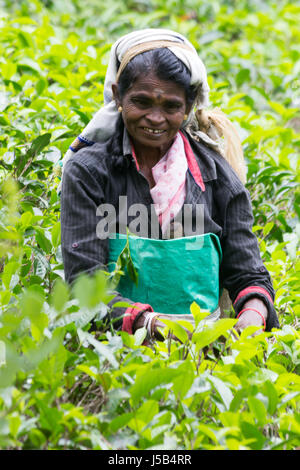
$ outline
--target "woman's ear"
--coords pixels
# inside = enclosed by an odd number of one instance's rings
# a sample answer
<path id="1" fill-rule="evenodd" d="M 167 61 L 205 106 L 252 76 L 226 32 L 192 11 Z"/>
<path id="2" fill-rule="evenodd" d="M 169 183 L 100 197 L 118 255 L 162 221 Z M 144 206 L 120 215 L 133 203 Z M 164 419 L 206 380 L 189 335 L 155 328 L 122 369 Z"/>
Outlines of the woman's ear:
<path id="1" fill-rule="evenodd" d="M 186 106 L 186 110 L 185 114 L 188 115 L 189 115 L 190 111 L 191 113 L 192 107 L 194 105 L 188 105 L 190 106 Z"/>
<path id="2" fill-rule="evenodd" d="M 118 87 L 116 83 L 115 83 L 113 84 L 112 85 L 112 91 L 114 99 L 116 103 L 116 106 L 119 107 L 121 103 L 118 90 Z"/>

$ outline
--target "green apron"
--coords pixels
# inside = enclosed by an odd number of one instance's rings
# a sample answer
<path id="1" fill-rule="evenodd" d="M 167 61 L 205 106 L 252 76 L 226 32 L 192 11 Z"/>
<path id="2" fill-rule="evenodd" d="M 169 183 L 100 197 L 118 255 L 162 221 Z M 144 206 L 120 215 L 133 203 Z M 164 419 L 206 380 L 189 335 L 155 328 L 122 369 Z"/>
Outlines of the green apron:
<path id="1" fill-rule="evenodd" d="M 133 301 L 152 305 L 154 311 L 167 314 L 190 314 L 190 306 L 194 301 L 203 309 L 213 312 L 218 308 L 219 298 L 219 270 L 222 254 L 219 238 L 213 233 L 188 237 L 163 240 L 144 238 L 132 235 L 116 234 L 109 239 L 109 258 L 108 269 L 112 272 L 115 268 L 115 264 L 128 239 L 131 258 L 138 275 L 138 283 L 134 283 L 125 268 L 125 275 L 121 276 L 117 289 L 122 296 Z"/>

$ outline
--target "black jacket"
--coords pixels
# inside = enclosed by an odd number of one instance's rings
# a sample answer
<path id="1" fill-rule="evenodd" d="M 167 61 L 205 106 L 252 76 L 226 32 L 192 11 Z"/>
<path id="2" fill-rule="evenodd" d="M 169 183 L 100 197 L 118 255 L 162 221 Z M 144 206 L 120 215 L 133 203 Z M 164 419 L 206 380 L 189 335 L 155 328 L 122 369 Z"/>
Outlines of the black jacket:
<path id="1" fill-rule="evenodd" d="M 128 207 L 133 204 L 142 203 L 148 208 L 150 224 L 150 209 L 153 204 L 148 183 L 144 176 L 138 171 L 132 155 L 127 134 L 120 125 L 118 133 L 105 143 L 101 144 L 97 143 L 79 150 L 65 165 L 61 197 L 62 250 L 66 280 L 71 284 L 80 272 L 91 273 L 98 269 L 104 269 L 108 259 L 108 240 L 98 238 L 96 228 L 102 217 L 96 213 L 99 205 L 106 203 L 112 204 L 116 210 L 118 231 L 119 213 L 119 196 L 127 196 Z M 237 314 L 241 309 L 243 304 L 251 297 L 261 298 L 268 308 L 267 330 L 280 326 L 273 306 L 274 292 L 269 274 L 261 259 L 256 237 L 252 232 L 253 216 L 249 194 L 229 164 L 217 152 L 187 136 L 192 148 L 205 185 L 205 192 L 200 188 L 190 170 L 187 171 L 185 204 L 192 204 L 194 218 L 196 204 L 203 204 L 204 212 L 204 233 L 212 232 L 218 236 L 222 245 L 223 256 L 220 268 L 220 287 L 227 288 Z M 127 309 L 118 307 L 113 308 L 114 303 L 123 299 L 118 294 L 112 303 L 111 317 L 121 317 Z M 130 303 L 138 302 L 140 299 L 125 299 Z M 163 236 L 159 230 L 158 237 Z"/>

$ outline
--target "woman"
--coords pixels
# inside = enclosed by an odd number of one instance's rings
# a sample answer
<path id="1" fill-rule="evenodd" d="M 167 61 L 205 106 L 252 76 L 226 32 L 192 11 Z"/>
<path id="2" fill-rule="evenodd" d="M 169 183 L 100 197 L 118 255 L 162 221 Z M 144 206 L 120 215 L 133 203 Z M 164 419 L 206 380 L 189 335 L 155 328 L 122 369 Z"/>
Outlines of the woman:
<path id="1" fill-rule="evenodd" d="M 124 248 L 128 237 L 133 262 L 139 273 L 137 286 L 127 275 L 121 280 L 116 296 L 111 303 L 110 319 L 120 319 L 115 324 L 130 333 L 145 325 L 150 337 L 159 337 L 159 314 L 189 314 L 189 306 L 194 299 L 201 307 L 210 311 L 212 319 L 219 316 L 218 301 L 223 288 L 227 288 L 238 319 L 236 327 L 239 331 L 249 325 L 256 325 L 268 330 L 279 325 L 273 305 L 274 293 L 269 275 L 261 260 L 256 239 L 252 232 L 252 214 L 249 196 L 240 179 L 244 180 L 243 165 L 239 154 L 240 149 L 228 121 L 219 113 L 212 114 L 205 120 L 204 108 L 208 105 L 208 87 L 205 68 L 194 48 L 183 36 L 168 30 L 145 30 L 128 34 L 116 42 L 112 48 L 104 89 L 104 106 L 95 116 L 84 131 L 71 146 L 64 166 L 61 201 L 62 246 L 66 279 L 71 283 L 80 272 L 90 273 L 113 265 Z M 227 152 L 218 147 L 219 143 L 213 139 L 223 128 Z M 127 302 L 128 307 L 120 306 L 119 301 Z M 219 154 L 223 151 L 227 160 Z"/>

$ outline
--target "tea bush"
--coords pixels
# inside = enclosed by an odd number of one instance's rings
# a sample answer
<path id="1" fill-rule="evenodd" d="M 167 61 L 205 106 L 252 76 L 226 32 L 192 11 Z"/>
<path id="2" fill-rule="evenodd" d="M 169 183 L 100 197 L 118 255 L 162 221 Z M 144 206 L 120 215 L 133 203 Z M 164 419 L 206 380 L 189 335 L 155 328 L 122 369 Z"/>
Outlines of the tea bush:
<path id="1" fill-rule="evenodd" d="M 1 273 L 0 296 L 0 449 L 204 449 L 249 450 L 296 449 L 300 444 L 299 396 L 300 392 L 299 277 L 299 136 L 300 70 L 299 33 L 300 7 L 299 2 L 248 1 L 157 0 L 108 3 L 101 0 L 64 0 L 23 0 L 19 2 L 0 0 L 0 255 Z M 213 106 L 219 106 L 228 114 L 239 130 L 248 166 L 248 188 L 252 198 L 256 231 L 264 261 L 272 276 L 276 293 L 275 303 L 281 328 L 270 333 L 252 334 L 256 328 L 247 328 L 238 337 L 234 332 L 234 318 L 222 319 L 212 326 L 205 323 L 204 316 L 195 303 L 190 307 L 197 325 L 191 341 L 179 324 L 176 331 L 182 344 L 166 339 L 151 346 L 143 346 L 143 330 L 133 336 L 115 330 L 104 321 L 108 303 L 112 296 L 112 279 L 102 272 L 90 278 L 82 276 L 71 289 L 64 281 L 60 242 L 60 204 L 53 167 L 101 104 L 104 80 L 110 46 L 121 34 L 144 27 L 165 27 L 177 30 L 190 38 L 207 66 Z"/>

